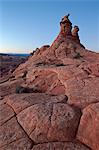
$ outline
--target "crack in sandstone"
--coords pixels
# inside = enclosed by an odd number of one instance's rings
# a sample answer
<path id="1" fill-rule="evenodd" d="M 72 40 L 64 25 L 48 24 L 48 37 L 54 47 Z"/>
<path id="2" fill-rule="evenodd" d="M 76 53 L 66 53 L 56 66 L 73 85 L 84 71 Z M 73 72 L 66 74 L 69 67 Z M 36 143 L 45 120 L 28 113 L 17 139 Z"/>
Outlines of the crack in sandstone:
<path id="1" fill-rule="evenodd" d="M 6 103 L 11 109 L 12 107 L 13 112 L 15 113 L 15 117 L 17 115 L 13 107 L 6 101 Z"/>
<path id="2" fill-rule="evenodd" d="M 32 131 L 28 134 L 29 136 L 30 137 L 32 133 L 36 128 L 36 124 Z"/>
<path id="3" fill-rule="evenodd" d="M 9 81 L 10 78 L 6 79 L 5 80 L 0 82 L 0 85 L 8 81 Z"/>
<path id="4" fill-rule="evenodd" d="M 14 117 L 16 116 L 15 113 L 14 115 L 1 124 L 0 126 L 2 126 Z"/>
<path id="5" fill-rule="evenodd" d="M 47 141 L 48 139 L 48 134 L 52 124 L 51 123 L 53 112 L 54 106 L 54 102 L 51 106 L 51 110 L 49 118 L 50 122 L 50 125 L 48 131 L 47 132 L 47 136 L 46 134 L 47 137 Z"/>
<path id="6" fill-rule="evenodd" d="M 74 139 L 74 141 L 80 143 L 86 147 L 90 150 L 92 150 L 90 147 L 78 139 Z M 72 142 L 72 141 L 71 140 L 71 142 Z"/>
<path id="7" fill-rule="evenodd" d="M 51 106 L 51 110 L 49 118 L 50 122 L 51 123 L 51 118 L 53 114 L 53 106 L 54 104 L 52 102 Z M 50 125 L 51 125 L 51 124 L 50 124 Z"/>
<path id="8" fill-rule="evenodd" d="M 15 111 L 13 108 L 14 107 L 11 107 L 8 103 L 7 105 L 12 108 L 15 114 L 14 116 L 13 116 L 8 120 L 6 122 L 10 120 L 14 117 L 15 117 L 17 122 L 21 128 L 23 130 L 30 140 L 31 140 L 31 139 L 27 133 L 18 121 L 16 112 Z"/>
<path id="9" fill-rule="evenodd" d="M 20 127 L 25 133 L 27 136 L 33 143 L 34 145 L 34 141 L 32 140 L 24 129 L 18 121 L 17 117 L 16 115 L 16 120 Z"/>
<path id="10" fill-rule="evenodd" d="M 77 127 L 75 131 L 75 140 L 78 132 L 78 131 L 81 119 L 82 115 L 83 115 L 81 109 L 79 107 L 80 113 L 80 115 Z"/>
<path id="11" fill-rule="evenodd" d="M 24 132 L 27 137 L 32 143 L 32 147 L 30 148 L 32 148 L 34 144 L 33 140 L 31 140 L 31 139 L 23 128 L 18 121 L 16 116 L 12 116 L 10 119 L 5 122 L 5 123 L 9 121 L 14 117 L 15 117 L 17 122 L 20 127 Z M 16 138 L 18 139 L 11 141 L 13 142 L 9 142 L 9 143 L 4 145 L 0 147 L 1 148 L 5 147 L 6 145 L 10 145 L 10 144 L 19 140 L 22 139 L 27 138 L 25 137 L 23 138 Z M 4 124 L 3 123 L 3 125 L 4 125 Z"/>
<path id="12" fill-rule="evenodd" d="M 38 145 L 48 144 L 61 143 L 63 144 L 62 150 L 66 150 L 64 148 L 64 144 L 67 143 L 67 144 L 72 143 L 76 145 L 77 143 L 80 144 L 81 144 L 90 150 L 92 150 L 92 149 L 77 139 L 72 140 L 74 141 L 52 141 L 41 143 L 37 143 L 32 146 L 34 147 Z"/>
<path id="13" fill-rule="evenodd" d="M 2 148 L 6 146 L 10 146 L 9 145 L 22 139 L 25 139 L 25 137 L 23 138 L 19 138 L 15 140 L 14 139 L 11 143 L 10 141 L 9 143 L 2 146 L 0 148 Z M 31 139 L 32 145 L 31 143 L 31 148 L 29 149 L 33 148 L 34 144 Z"/>

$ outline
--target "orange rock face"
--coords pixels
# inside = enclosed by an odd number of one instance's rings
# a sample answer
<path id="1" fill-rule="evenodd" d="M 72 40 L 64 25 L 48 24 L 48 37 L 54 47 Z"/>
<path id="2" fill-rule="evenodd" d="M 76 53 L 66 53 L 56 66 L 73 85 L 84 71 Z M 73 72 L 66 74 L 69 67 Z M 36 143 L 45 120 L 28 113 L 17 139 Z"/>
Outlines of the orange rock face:
<path id="1" fill-rule="evenodd" d="M 52 44 L 51 46 L 45 45 L 40 48 L 38 48 L 31 55 L 25 63 L 19 65 L 11 75 L 9 78 L 4 78 L 0 83 L 0 138 L 0 150 L 99 150 L 99 84 L 99 54 L 88 50 L 84 48 L 84 47 L 80 42 L 78 31 L 79 30 L 76 25 L 72 31 L 72 24 L 67 15 L 63 17 L 60 23 L 60 30 L 59 34 Z"/>

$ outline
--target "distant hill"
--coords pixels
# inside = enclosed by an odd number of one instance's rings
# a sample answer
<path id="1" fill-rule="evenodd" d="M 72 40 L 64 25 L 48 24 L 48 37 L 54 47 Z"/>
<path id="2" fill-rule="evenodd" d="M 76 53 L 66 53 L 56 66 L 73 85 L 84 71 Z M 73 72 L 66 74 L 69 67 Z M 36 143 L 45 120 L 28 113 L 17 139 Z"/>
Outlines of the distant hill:
<path id="1" fill-rule="evenodd" d="M 13 53 L 0 53 L 0 55 L 5 56 L 17 56 L 26 57 L 30 55 L 31 54 L 25 54 Z"/>
<path id="2" fill-rule="evenodd" d="M 7 75 L 8 78 L 12 72 L 22 63 L 23 63 L 27 60 L 28 56 L 28 54 L 10 54 L 0 53 L 0 81 L 3 76 L 4 79 Z"/>

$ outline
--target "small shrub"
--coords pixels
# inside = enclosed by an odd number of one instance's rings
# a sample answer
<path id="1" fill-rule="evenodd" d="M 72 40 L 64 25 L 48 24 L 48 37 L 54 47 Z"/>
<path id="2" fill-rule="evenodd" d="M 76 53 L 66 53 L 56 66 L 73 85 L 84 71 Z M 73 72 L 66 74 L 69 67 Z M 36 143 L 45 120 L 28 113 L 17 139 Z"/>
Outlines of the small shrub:
<path id="1" fill-rule="evenodd" d="M 16 87 L 16 93 L 20 94 L 23 93 L 29 93 L 29 89 L 21 86 L 17 86 L 19 87 Z"/>
<path id="2" fill-rule="evenodd" d="M 78 59 L 80 59 L 82 57 L 79 52 L 77 53 L 76 54 L 73 58 Z"/>
<path id="3" fill-rule="evenodd" d="M 66 66 L 62 63 L 60 64 L 56 64 L 57 67 L 62 66 Z"/>
<path id="4" fill-rule="evenodd" d="M 47 64 L 44 62 L 40 62 L 35 65 L 37 66 L 42 66 Z"/>
<path id="5" fill-rule="evenodd" d="M 41 91 L 36 88 L 31 88 L 27 87 L 17 86 L 16 89 L 15 93 L 19 94 L 24 93 L 38 93 L 38 92 L 42 93 L 42 91 Z"/>

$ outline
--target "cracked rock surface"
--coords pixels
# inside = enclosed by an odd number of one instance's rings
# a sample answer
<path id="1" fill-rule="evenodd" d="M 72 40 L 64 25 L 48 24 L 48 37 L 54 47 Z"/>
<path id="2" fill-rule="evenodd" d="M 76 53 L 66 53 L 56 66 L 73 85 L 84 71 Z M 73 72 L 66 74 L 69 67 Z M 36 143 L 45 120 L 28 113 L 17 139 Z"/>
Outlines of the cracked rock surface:
<path id="1" fill-rule="evenodd" d="M 6 96 L 4 100 L 0 102 L 0 113 L 2 116 L 0 119 L 0 150 L 3 149 L 3 150 L 10 149 L 8 150 L 14 149 L 23 150 L 42 149 L 40 150 L 46 149 L 50 150 L 51 149 L 64 149 L 71 148 L 75 150 L 84 149 L 84 148 L 89 150 L 89 148 L 78 141 L 73 142 L 75 138 L 76 141 L 76 135 L 81 115 L 81 112 L 79 108 L 67 104 L 67 97 L 63 95 L 57 96 L 50 96 L 46 94 L 35 93 L 29 94 L 20 94 L 22 95 L 17 94 Z"/>

